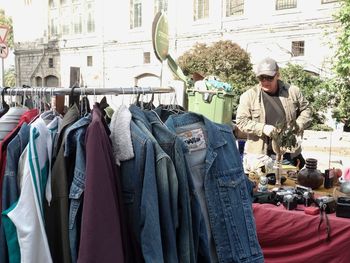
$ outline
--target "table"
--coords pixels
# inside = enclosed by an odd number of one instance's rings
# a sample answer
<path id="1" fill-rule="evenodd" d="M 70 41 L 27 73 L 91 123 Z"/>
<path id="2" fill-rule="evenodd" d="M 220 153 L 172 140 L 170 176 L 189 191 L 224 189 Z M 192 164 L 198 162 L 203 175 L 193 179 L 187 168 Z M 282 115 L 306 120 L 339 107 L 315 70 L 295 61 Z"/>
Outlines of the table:
<path id="1" fill-rule="evenodd" d="M 277 206 L 270 204 L 257 204 L 253 203 L 253 208 L 256 224 L 259 242 L 263 251 L 266 263 L 272 262 L 285 263 L 297 263 L 301 262 L 310 263 L 350 263 L 350 219 L 346 218 L 337 218 L 334 213 L 328 215 L 331 228 L 331 237 L 330 242 L 326 242 L 326 225 L 324 220 L 319 233 L 318 228 L 320 220 L 320 215 L 307 215 L 302 211 L 293 210 L 291 211 L 287 210 L 282 206 Z"/>

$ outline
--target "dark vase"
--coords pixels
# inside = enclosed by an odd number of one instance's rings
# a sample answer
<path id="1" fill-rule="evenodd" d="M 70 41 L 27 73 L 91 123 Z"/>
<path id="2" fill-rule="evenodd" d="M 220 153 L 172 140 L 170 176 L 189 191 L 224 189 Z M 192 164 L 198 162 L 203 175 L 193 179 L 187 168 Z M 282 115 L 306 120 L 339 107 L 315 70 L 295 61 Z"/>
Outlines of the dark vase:
<path id="1" fill-rule="evenodd" d="M 319 188 L 323 183 L 324 178 L 323 177 L 322 173 L 317 169 L 317 159 L 311 158 L 307 158 L 305 161 L 306 163 L 304 168 L 299 171 L 297 178 L 298 184 L 315 189 Z"/>

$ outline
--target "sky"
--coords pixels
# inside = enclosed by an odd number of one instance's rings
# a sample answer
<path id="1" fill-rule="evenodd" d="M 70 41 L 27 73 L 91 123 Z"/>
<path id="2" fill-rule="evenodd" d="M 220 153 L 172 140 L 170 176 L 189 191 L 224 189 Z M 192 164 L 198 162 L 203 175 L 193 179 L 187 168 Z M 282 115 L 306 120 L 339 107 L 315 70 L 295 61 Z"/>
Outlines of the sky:
<path id="1" fill-rule="evenodd" d="M 13 2 L 19 0 L 0 0 L 0 8 L 5 10 L 6 15 L 11 15 L 12 13 L 12 7 L 14 6 Z M 12 5 L 11 3 L 12 1 Z"/>

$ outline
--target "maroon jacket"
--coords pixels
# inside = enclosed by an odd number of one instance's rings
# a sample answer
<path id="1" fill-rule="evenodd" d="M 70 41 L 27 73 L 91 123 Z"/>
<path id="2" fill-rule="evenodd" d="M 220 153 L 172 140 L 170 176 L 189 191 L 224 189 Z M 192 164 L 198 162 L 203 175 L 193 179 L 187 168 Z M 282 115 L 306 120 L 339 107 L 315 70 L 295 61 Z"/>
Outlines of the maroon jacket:
<path id="1" fill-rule="evenodd" d="M 78 259 L 78 263 L 101 262 L 107 263 L 112 262 L 124 262 L 121 226 L 120 205 L 117 190 L 117 181 L 118 171 L 113 160 L 112 147 L 108 136 L 109 130 L 102 118 L 102 114 L 99 108 L 95 104 L 92 114 L 92 121 L 87 129 L 85 141 L 86 143 L 86 185 L 84 193 L 84 199 L 82 215 L 80 243 Z"/>

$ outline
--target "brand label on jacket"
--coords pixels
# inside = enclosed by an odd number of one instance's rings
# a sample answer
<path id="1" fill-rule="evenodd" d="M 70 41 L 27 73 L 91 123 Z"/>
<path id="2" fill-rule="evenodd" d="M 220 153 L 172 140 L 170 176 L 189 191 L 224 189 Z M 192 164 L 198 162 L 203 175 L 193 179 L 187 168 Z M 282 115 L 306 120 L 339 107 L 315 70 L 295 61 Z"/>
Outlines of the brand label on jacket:
<path id="1" fill-rule="evenodd" d="M 178 135 L 183 141 L 187 146 L 190 152 L 201 150 L 206 148 L 206 143 L 204 133 L 202 129 L 200 128 L 196 128 L 198 129 L 195 129 L 178 134 Z"/>

